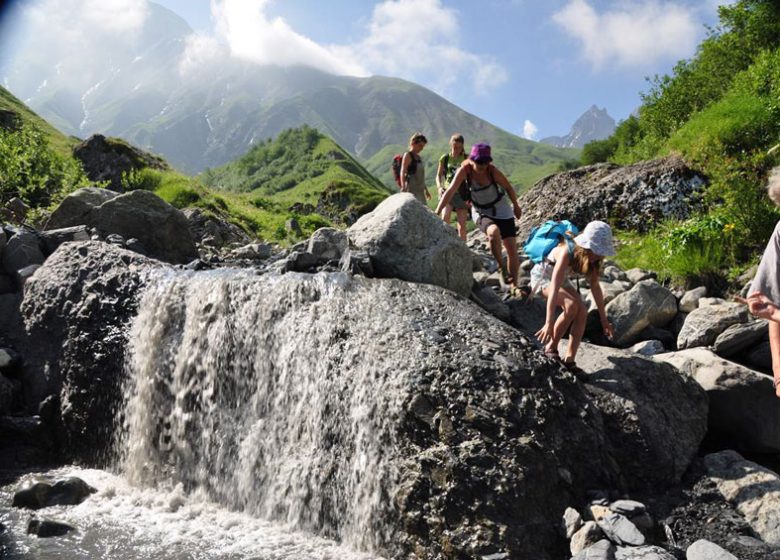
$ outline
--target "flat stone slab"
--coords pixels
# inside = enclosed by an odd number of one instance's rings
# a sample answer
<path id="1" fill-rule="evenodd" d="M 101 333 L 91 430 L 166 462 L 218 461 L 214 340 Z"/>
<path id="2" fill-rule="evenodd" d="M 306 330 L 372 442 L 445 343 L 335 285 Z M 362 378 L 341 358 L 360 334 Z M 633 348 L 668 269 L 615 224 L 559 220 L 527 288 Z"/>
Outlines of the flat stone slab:
<path id="1" fill-rule="evenodd" d="M 686 560 L 738 560 L 738 558 L 719 546 L 711 542 L 704 539 L 700 539 L 692 544 L 686 551 Z"/>

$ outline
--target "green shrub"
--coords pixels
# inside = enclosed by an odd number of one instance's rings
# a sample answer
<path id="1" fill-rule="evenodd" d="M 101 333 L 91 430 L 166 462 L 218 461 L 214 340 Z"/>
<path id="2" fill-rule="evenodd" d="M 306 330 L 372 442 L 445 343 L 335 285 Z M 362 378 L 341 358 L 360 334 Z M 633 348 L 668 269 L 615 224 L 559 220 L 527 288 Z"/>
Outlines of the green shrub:
<path id="1" fill-rule="evenodd" d="M 159 188 L 163 181 L 163 172 L 150 168 L 144 168 L 140 169 L 134 169 L 128 172 L 122 174 L 121 184 L 123 191 L 141 190 L 154 191 Z"/>

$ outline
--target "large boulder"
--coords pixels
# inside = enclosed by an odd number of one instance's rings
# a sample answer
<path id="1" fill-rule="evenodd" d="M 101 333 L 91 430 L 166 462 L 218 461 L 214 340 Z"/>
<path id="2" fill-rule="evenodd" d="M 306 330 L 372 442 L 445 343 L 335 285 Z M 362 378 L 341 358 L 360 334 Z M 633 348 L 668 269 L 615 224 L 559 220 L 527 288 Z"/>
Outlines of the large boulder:
<path id="1" fill-rule="evenodd" d="M 705 465 L 707 473 L 725 499 L 739 511 L 751 527 L 764 541 L 776 549 L 780 546 L 780 477 L 774 472 L 751 461 L 746 460 L 732 449 L 705 456 Z"/>
<path id="2" fill-rule="evenodd" d="M 710 350 L 703 348 L 693 348 L 681 351 L 656 355 L 653 359 L 671 364 L 683 372 L 692 376 L 707 393 L 710 405 L 709 428 L 713 435 L 719 438 L 727 445 L 748 452 L 780 452 L 780 410 L 770 377 L 719 357 Z"/>
<path id="3" fill-rule="evenodd" d="M 158 262 L 105 243 L 91 242 L 64 243 L 28 281 L 21 307 L 27 333 L 25 393 L 29 402 L 40 402 L 48 395 L 61 395 L 66 454 L 93 460 L 106 449 L 114 421 L 114 414 L 120 395 L 118 381 L 122 374 L 127 337 L 127 326 L 136 313 L 139 288 L 145 283 L 150 271 L 162 265 Z"/>
<path id="4" fill-rule="evenodd" d="M 245 245 L 251 242 L 252 237 L 236 225 L 231 223 L 224 218 L 205 211 L 199 208 L 187 208 L 182 211 L 188 222 L 190 231 L 194 240 L 200 244 L 217 249 L 236 244 Z"/>
<path id="5" fill-rule="evenodd" d="M 678 311 L 676 298 L 672 292 L 659 284 L 655 280 L 649 279 L 641 281 L 628 291 L 616 296 L 606 307 L 606 314 L 614 326 L 615 334 L 614 343 L 619 346 L 629 346 L 638 340 L 640 334 L 647 326 L 662 327 L 666 325 L 674 318 Z"/>
<path id="6" fill-rule="evenodd" d="M 133 146 L 121 139 L 96 134 L 76 146 L 73 151 L 74 157 L 80 161 L 88 178 L 94 182 L 107 182 L 110 189 L 114 191 L 121 191 L 123 175 L 145 168 L 149 168 L 161 170 L 170 170 L 169 166 L 161 157 L 151 154 Z"/>
<path id="7" fill-rule="evenodd" d="M 47 222 L 44 229 L 53 230 L 83 225 L 88 225 L 92 222 L 90 218 L 93 210 L 109 200 L 118 196 L 116 192 L 107 189 L 92 187 L 86 187 L 75 191 L 67 196 L 52 213 Z"/>
<path id="8" fill-rule="evenodd" d="M 718 336 L 713 344 L 713 351 L 719 355 L 725 357 L 729 357 L 755 345 L 762 340 L 766 340 L 768 335 L 768 321 L 761 319 L 754 321 L 750 321 L 746 323 L 740 323 L 729 326 Z"/>
<path id="9" fill-rule="evenodd" d="M 604 419 L 605 431 L 614 451 L 614 457 L 627 481 L 629 487 L 636 490 L 653 491 L 679 481 L 695 456 L 707 429 L 708 408 L 706 395 L 693 378 L 680 372 L 666 364 L 659 364 L 648 358 L 626 351 L 582 343 L 577 355 L 577 365 L 587 373 L 587 382 L 584 386 Z"/>
<path id="10" fill-rule="evenodd" d="M 711 346 L 720 334 L 732 325 L 748 322 L 749 314 L 746 305 L 734 303 L 723 303 L 715 305 L 701 306 L 695 309 L 688 314 L 678 335 L 677 345 L 680 350 L 700 346 Z"/>
<path id="11" fill-rule="evenodd" d="M 378 277 L 397 278 L 418 283 L 434 284 L 468 297 L 472 287 L 472 255 L 468 248 L 457 236 L 455 231 L 408 193 L 400 193 L 389 197 L 370 213 L 360 218 L 348 231 L 350 246 L 356 250 L 368 252 L 374 271 Z"/>
<path id="12" fill-rule="evenodd" d="M 41 245 L 41 239 L 35 232 L 20 230 L 9 239 L 5 248 L 2 254 L 2 265 L 5 272 L 19 283 L 20 282 L 19 271 L 24 269 L 32 265 L 38 265 L 44 262 L 45 258 Z"/>
<path id="13" fill-rule="evenodd" d="M 548 176 L 538 182 L 521 197 L 520 204 L 524 211 L 520 224 L 520 238 L 524 239 L 531 228 L 549 219 L 567 219 L 581 227 L 593 220 L 609 221 L 619 228 L 646 231 L 658 223 L 671 218 L 684 219 L 701 206 L 697 196 L 705 183 L 705 179 L 694 171 L 678 156 L 642 162 L 624 167 L 611 164 L 597 164 Z"/>

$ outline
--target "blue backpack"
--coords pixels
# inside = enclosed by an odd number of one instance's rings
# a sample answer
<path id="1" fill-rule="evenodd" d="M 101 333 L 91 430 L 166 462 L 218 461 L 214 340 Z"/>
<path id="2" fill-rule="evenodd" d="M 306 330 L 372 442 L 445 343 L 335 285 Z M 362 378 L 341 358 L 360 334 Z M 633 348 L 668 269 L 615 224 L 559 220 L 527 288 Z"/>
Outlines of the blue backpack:
<path id="1" fill-rule="evenodd" d="M 567 220 L 556 221 L 550 220 L 543 224 L 532 229 L 529 234 L 526 240 L 523 248 L 526 255 L 535 263 L 540 263 L 560 243 L 561 239 L 565 239 L 569 247 L 569 252 L 573 254 L 574 242 L 572 237 L 580 232 L 574 224 Z"/>

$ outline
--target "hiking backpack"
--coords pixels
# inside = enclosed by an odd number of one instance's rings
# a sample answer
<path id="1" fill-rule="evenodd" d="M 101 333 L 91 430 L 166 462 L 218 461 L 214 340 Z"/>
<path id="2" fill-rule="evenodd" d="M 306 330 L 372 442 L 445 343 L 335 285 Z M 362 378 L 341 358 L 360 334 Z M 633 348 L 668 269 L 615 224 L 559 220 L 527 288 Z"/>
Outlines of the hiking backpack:
<path id="1" fill-rule="evenodd" d="M 574 224 L 567 220 L 555 221 L 549 220 L 531 230 L 524 244 L 523 250 L 530 260 L 536 263 L 542 262 L 547 255 L 560 243 L 561 239 L 565 239 L 568 245 L 570 254 L 573 253 L 574 243 L 573 236 L 579 233 L 578 229 Z"/>
<path id="2" fill-rule="evenodd" d="M 391 166 L 393 177 L 399 188 L 402 186 L 401 176 L 402 162 L 404 154 L 396 154 L 393 158 Z M 416 173 L 417 161 L 411 151 L 407 151 L 411 156 L 411 161 L 407 169 L 407 177 Z"/>
<path id="3" fill-rule="evenodd" d="M 477 210 L 482 209 L 490 209 L 495 211 L 495 207 L 505 194 L 504 189 L 497 184 L 494 178 L 491 165 L 488 169 L 489 176 L 491 181 L 488 185 L 475 188 L 471 188 L 471 170 L 469 169 L 466 177 L 459 187 L 459 193 L 464 201 L 470 201 Z M 482 198 L 482 194 L 488 194 L 488 189 L 494 189 L 495 193 L 494 197 L 487 201 Z M 480 195 L 475 198 L 475 194 Z"/>

